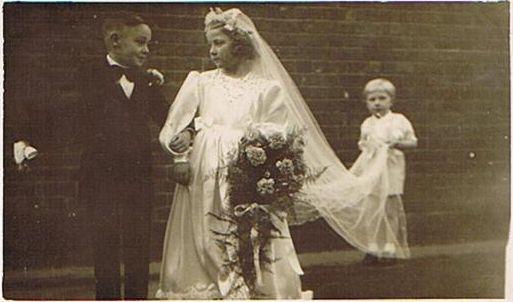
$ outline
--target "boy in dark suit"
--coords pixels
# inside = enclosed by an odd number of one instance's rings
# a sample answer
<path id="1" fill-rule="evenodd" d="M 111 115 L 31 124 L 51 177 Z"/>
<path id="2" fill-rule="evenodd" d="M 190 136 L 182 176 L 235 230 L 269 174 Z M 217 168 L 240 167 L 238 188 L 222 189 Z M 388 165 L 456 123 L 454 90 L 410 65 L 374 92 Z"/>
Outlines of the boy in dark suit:
<path id="1" fill-rule="evenodd" d="M 80 178 L 80 199 L 89 206 L 93 238 L 96 290 L 96 299 L 147 299 L 148 289 L 152 192 L 151 171 L 151 136 L 148 122 L 152 120 L 160 126 L 164 121 L 169 107 L 159 88 L 159 81 L 164 81 L 158 73 L 150 74 L 142 68 L 149 54 L 148 46 L 152 36 L 150 26 L 137 16 L 124 15 L 104 21 L 103 34 L 108 55 L 101 60 L 87 65 L 75 81 L 80 96 L 77 121 L 79 131 L 73 136 L 82 147 Z M 193 132 L 188 130 L 176 135 L 170 146 L 178 153 L 185 151 L 189 146 Z M 188 163 L 181 163 L 174 167 L 176 181 L 187 181 L 189 174 Z M 29 151 L 30 140 L 18 145 L 18 155 L 22 150 Z M 124 263 L 124 293 L 121 292 L 121 263 Z"/>

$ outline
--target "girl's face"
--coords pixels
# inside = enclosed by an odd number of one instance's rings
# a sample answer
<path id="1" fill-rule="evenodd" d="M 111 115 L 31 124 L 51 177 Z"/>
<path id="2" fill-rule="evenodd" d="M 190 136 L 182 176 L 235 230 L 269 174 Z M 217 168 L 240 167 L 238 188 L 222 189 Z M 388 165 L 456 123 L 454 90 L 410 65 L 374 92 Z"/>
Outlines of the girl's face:
<path id="1" fill-rule="evenodd" d="M 366 102 L 368 110 L 369 108 L 370 113 L 374 115 L 383 116 L 388 113 L 393 104 L 391 96 L 387 92 L 383 91 L 374 91 L 366 94 Z"/>
<path id="2" fill-rule="evenodd" d="M 233 48 L 234 44 L 232 39 L 227 35 L 223 32 L 221 28 L 216 29 L 211 29 L 206 32 L 206 37 L 207 41 L 210 46 L 210 50 L 209 52 L 211 60 L 213 61 L 217 68 L 232 71 L 236 69 L 240 63 L 241 60 L 233 54 Z"/>

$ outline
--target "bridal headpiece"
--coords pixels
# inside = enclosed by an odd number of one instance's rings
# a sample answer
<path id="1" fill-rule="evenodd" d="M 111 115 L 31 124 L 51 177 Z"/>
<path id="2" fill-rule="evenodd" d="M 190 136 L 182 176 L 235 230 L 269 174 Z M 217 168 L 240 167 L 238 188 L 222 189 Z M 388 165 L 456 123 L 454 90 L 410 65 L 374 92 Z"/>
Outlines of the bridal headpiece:
<path id="1" fill-rule="evenodd" d="M 239 30 L 244 32 L 250 35 L 255 32 L 255 27 L 252 21 L 244 14 L 238 9 L 234 8 L 224 11 L 219 8 L 210 8 L 209 12 L 205 18 L 205 30 L 217 27 L 224 27 L 226 30 L 231 31 Z"/>

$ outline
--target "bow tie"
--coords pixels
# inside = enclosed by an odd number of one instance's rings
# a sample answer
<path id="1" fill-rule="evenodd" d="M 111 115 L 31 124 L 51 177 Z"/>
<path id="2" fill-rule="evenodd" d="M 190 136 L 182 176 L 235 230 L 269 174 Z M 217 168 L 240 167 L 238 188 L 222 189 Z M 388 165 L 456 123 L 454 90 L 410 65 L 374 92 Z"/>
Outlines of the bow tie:
<path id="1" fill-rule="evenodd" d="M 143 74 L 137 69 L 131 68 L 132 69 L 127 68 L 123 68 L 117 65 L 111 65 L 110 67 L 114 77 L 117 79 L 121 78 L 124 74 L 128 81 L 133 82 L 139 81 L 139 80 L 143 78 Z"/>

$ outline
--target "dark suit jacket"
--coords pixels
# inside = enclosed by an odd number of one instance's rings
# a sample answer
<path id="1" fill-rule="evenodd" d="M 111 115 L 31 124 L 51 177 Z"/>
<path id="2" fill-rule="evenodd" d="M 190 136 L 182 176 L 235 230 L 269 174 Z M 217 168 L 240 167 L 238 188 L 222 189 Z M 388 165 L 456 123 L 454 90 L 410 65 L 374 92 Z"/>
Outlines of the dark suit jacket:
<path id="1" fill-rule="evenodd" d="M 78 106 L 79 110 L 77 119 L 78 125 L 75 139 L 82 148 L 81 167 L 82 187 L 87 187 L 95 182 L 114 179 L 121 180 L 142 180 L 149 181 L 151 170 L 151 145 L 152 137 L 149 126 L 152 119 L 160 127 L 164 122 L 169 106 L 159 87 L 149 85 L 151 78 L 141 75 L 135 82 L 135 86 L 130 99 L 126 97 L 121 87 L 117 82 L 118 78 L 106 61 L 100 64 L 90 65 L 76 81 L 80 99 Z"/>
<path id="2" fill-rule="evenodd" d="M 9 131 L 8 141 L 27 140 L 42 153 L 49 152 L 65 147 L 81 150 L 80 174 L 80 192 L 95 193 L 96 184 L 111 180 L 118 181 L 151 181 L 151 154 L 153 137 L 150 132 L 150 125 L 153 120 L 159 128 L 164 122 L 169 106 L 159 86 L 148 86 L 152 78 L 142 73 L 134 80 L 135 84 L 130 100 L 126 97 L 121 87 L 117 82 L 119 74 L 115 73 L 104 58 L 80 67 L 76 76 L 71 75 L 69 79 L 62 79 L 70 82 L 69 91 L 54 91 L 53 96 L 43 100 L 47 104 L 46 113 L 34 112 L 33 108 L 22 104 L 13 104 L 13 114 L 16 119 L 14 131 Z"/>

